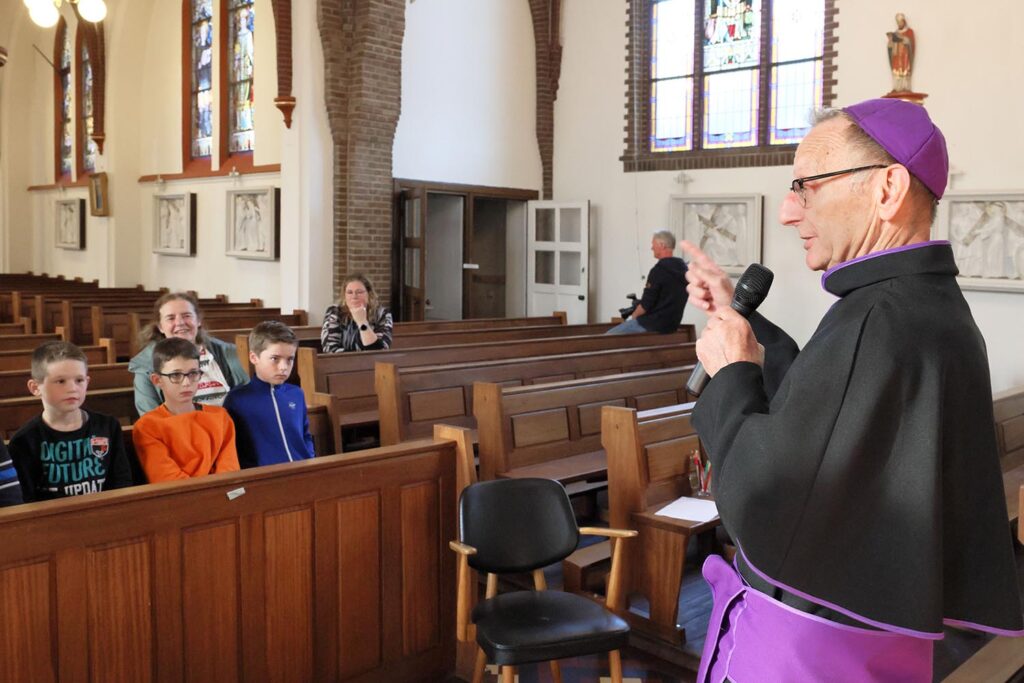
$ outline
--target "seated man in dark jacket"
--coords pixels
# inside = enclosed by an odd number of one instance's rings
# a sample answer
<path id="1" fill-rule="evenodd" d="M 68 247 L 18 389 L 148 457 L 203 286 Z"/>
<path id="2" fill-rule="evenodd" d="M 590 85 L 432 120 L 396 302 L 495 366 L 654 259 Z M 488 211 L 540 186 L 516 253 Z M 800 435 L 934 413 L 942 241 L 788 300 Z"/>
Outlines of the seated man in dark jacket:
<path id="1" fill-rule="evenodd" d="M 658 261 L 649 273 L 641 300 L 630 317 L 620 324 L 608 331 L 607 334 L 624 334 L 645 332 L 670 333 L 677 329 L 681 321 L 686 300 L 686 263 L 680 258 L 672 255 L 675 245 L 675 237 L 669 230 L 662 230 L 654 233 L 652 237 L 651 249 L 654 256 Z"/>

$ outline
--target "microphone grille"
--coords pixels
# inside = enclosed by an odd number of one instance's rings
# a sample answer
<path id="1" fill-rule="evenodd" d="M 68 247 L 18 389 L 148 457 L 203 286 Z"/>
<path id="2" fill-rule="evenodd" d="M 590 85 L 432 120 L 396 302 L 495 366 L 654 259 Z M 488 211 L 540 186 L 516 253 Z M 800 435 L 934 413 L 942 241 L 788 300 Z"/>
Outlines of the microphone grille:
<path id="1" fill-rule="evenodd" d="M 733 308 L 742 314 L 748 315 L 760 305 L 766 297 L 774 279 L 774 275 L 772 271 L 758 263 L 752 263 L 745 271 L 738 281 L 734 295 Z"/>

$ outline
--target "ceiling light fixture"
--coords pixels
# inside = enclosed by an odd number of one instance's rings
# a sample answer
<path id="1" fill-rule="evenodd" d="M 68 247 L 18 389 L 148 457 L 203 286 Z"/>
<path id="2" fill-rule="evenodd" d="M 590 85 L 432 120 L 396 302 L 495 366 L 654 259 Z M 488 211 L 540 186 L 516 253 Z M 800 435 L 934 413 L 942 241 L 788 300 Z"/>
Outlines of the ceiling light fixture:
<path id="1" fill-rule="evenodd" d="M 77 5 L 79 14 L 82 19 L 94 23 L 102 21 L 106 17 L 107 9 L 104 0 L 23 0 L 32 21 L 40 27 L 47 28 L 55 26 L 59 19 L 59 10 L 63 1 Z"/>

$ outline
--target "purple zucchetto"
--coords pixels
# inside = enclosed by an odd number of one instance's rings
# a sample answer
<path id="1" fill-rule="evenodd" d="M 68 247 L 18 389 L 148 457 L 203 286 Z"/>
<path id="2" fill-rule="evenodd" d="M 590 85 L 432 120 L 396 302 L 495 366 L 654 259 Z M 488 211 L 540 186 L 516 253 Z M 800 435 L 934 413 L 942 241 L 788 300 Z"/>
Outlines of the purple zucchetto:
<path id="1" fill-rule="evenodd" d="M 863 101 L 842 109 L 863 130 L 930 190 L 937 199 L 943 196 L 948 177 L 948 156 L 945 139 L 941 131 L 932 121 L 923 106 L 892 98 L 882 98 Z"/>

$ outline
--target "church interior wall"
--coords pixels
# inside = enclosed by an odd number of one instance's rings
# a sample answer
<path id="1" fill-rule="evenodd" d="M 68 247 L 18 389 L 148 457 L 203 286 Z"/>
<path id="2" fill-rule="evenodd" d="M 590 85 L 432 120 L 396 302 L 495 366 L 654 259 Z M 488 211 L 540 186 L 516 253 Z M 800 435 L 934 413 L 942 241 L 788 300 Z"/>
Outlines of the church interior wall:
<path id="1" fill-rule="evenodd" d="M 447 0 L 443 2 L 422 2 L 407 4 L 402 60 L 402 109 L 395 136 L 393 165 L 394 177 L 434 181 L 539 190 L 542 182 L 535 122 L 534 36 L 529 6 L 525 0 Z"/>
<path id="2" fill-rule="evenodd" d="M 52 54 L 53 30 L 35 29 L 18 0 L 0 0 L 1 15 L 14 18 L 0 29 L 0 41 L 11 53 L 0 77 L 0 211 L 4 269 L 46 271 L 100 279 L 104 284 L 182 287 L 309 309 L 315 320 L 330 299 L 332 152 L 324 111 L 323 60 L 313 3 L 293 3 L 294 92 L 298 101 L 292 129 L 285 129 L 270 94 L 277 91 L 274 70 L 257 66 L 257 164 L 281 163 L 281 174 L 139 184 L 139 175 L 180 171 L 180 43 L 178 2 L 108 2 L 108 142 L 100 167 L 110 175 L 113 217 L 88 217 L 88 250 L 78 253 L 53 248 L 52 204 L 57 197 L 86 197 L 85 188 L 26 192 L 25 187 L 53 183 L 52 92 L 50 69 L 31 46 Z M 757 193 L 763 195 L 763 259 L 778 277 L 763 310 L 804 344 L 833 299 L 818 287 L 819 275 L 806 269 L 796 232 L 778 225 L 776 216 L 792 174 L 788 167 L 625 173 L 622 169 L 625 95 L 626 1 L 563 0 L 561 74 L 555 112 L 554 199 L 592 201 L 591 320 L 605 320 L 624 304 L 625 293 L 639 290 L 651 265 L 649 234 L 669 221 L 669 198 L 675 194 Z M 541 171 L 536 139 L 533 31 L 527 2 L 449 0 L 408 3 L 403 47 L 402 108 L 394 143 L 394 176 L 435 181 L 541 189 Z M 951 0 L 908 0 L 900 7 L 919 37 L 913 88 L 930 93 L 926 106 L 949 138 L 954 191 L 1024 190 L 1019 159 L 1024 142 L 1014 126 L 1024 116 L 1024 94 L 1009 86 L 1024 59 L 1008 40 L 992 39 L 991 16 L 1014 16 L 1010 0 L 997 0 L 984 15 L 968 13 Z M 837 105 L 879 95 L 890 88 L 883 33 L 893 25 L 891 3 L 839 1 Z M 282 186 L 282 246 L 280 262 L 243 261 L 224 256 L 225 190 L 268 185 Z M 1024 358 L 1017 348 L 1024 333 L 1019 294 L 966 291 L 988 345 L 995 389 L 1024 383 Z M 160 191 L 198 194 L 198 255 L 193 259 L 151 254 L 152 195 Z M 258 0 L 257 59 L 268 64 L 274 49 L 270 0 Z M 702 316 L 688 310 L 683 322 L 702 323 Z"/>
<path id="3" fill-rule="evenodd" d="M 626 2 L 593 3 L 588 0 L 563 0 L 563 62 L 555 114 L 554 199 L 591 199 L 593 217 L 592 320 L 605 320 L 625 303 L 624 294 L 642 289 L 643 279 L 654 262 L 649 249 L 651 232 L 670 223 L 670 196 L 684 194 L 763 194 L 763 263 L 776 273 L 775 283 L 761 310 L 804 345 L 834 299 L 819 287 L 820 275 L 805 268 L 803 247 L 794 230 L 780 225 L 776 216 L 792 176 L 790 167 L 693 170 L 668 172 L 624 173 L 619 159 L 624 146 L 626 27 Z M 885 50 L 885 31 L 892 30 L 895 10 L 904 11 L 918 38 L 912 87 L 930 94 L 925 105 L 947 136 L 954 177 L 951 191 L 1024 190 L 1024 171 L 1017 162 L 1024 150 L 1024 138 L 1015 132 L 1024 113 L 1024 93 L 1007 85 L 1024 65 L 1024 59 L 1011 41 L 991 39 L 991 17 L 1014 10 L 1009 0 L 1001 0 L 984 13 L 963 12 L 963 5 L 950 1 L 908 0 L 895 9 L 889 2 L 839 0 L 837 106 L 883 95 L 891 86 Z M 1024 384 L 1022 294 L 968 291 L 964 292 L 988 345 L 994 390 Z M 702 327 L 704 315 L 688 309 L 683 320 Z"/>

